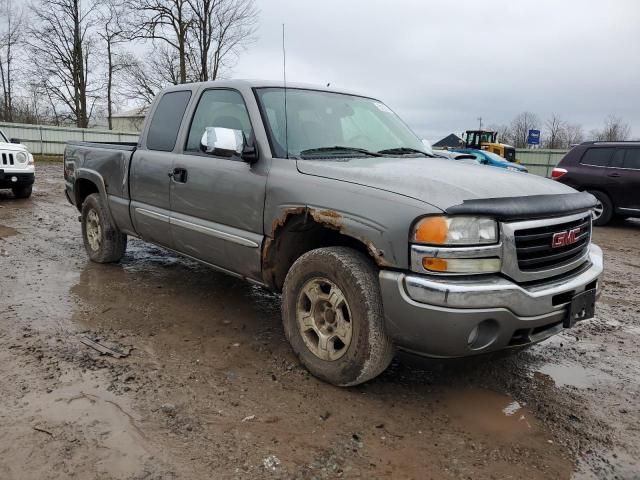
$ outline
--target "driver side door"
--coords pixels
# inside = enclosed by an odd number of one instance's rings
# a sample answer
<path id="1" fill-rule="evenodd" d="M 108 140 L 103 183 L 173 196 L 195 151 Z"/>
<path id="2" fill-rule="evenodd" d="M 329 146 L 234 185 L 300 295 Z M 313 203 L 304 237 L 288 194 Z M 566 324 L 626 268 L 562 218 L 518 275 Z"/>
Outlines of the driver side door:
<path id="1" fill-rule="evenodd" d="M 200 148 L 201 139 L 207 128 L 220 127 L 242 131 L 247 140 L 254 136 L 248 111 L 242 94 L 236 90 L 219 88 L 204 90 L 201 94 L 194 112 L 181 154 L 176 155 L 173 168 L 181 174 L 171 177 L 171 226 L 176 250 L 232 273 L 257 279 L 261 279 L 261 248 L 263 237 L 263 215 L 267 170 L 264 160 L 251 164 L 244 161 L 238 156 L 226 157 L 205 153 Z"/>

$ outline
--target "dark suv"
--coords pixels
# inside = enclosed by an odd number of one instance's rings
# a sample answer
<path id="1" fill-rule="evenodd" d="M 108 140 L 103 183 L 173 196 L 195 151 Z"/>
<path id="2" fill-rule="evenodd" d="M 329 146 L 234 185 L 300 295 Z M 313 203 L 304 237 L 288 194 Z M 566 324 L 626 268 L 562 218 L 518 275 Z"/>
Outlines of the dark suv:
<path id="1" fill-rule="evenodd" d="M 573 148 L 558 164 L 552 173 L 552 178 L 578 190 L 591 192 L 598 200 L 598 204 L 594 210 L 593 217 L 593 225 L 606 225 L 614 216 L 623 217 L 640 217 L 640 141 L 631 142 L 585 142 Z"/>

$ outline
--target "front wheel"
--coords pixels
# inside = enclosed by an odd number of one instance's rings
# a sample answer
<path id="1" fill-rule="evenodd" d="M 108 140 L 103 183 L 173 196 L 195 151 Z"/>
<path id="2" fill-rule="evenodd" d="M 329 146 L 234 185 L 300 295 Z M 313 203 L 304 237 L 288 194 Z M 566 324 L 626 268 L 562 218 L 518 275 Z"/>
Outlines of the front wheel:
<path id="1" fill-rule="evenodd" d="M 24 186 L 14 187 L 12 188 L 12 192 L 15 197 L 19 199 L 25 199 L 30 197 L 32 193 L 32 185 L 26 185 L 28 186 Z"/>
<path id="2" fill-rule="evenodd" d="M 100 195 L 96 193 L 88 196 L 85 200 L 82 206 L 82 215 L 81 215 L 83 239 L 85 248 L 91 260 L 98 263 L 107 263 L 119 261 L 125 253 L 127 241 L 127 236 L 119 231 L 117 227 L 113 222 L 109 213 L 106 209 L 101 200 Z"/>
<path id="3" fill-rule="evenodd" d="M 377 269 L 370 259 L 362 253 L 346 247 L 330 247 L 313 250 L 301 256 L 292 266 L 286 277 L 283 291 L 282 312 L 285 333 L 294 351 L 302 363 L 314 376 L 338 386 L 350 386 L 360 384 L 378 375 L 387 368 L 393 357 L 393 346 L 386 332 Z"/>
<path id="4" fill-rule="evenodd" d="M 597 199 L 597 203 L 592 212 L 592 219 L 593 225 L 600 226 L 608 224 L 612 219 L 614 212 L 613 205 L 609 197 L 605 194 L 598 191 L 592 191 L 590 192 Z"/>

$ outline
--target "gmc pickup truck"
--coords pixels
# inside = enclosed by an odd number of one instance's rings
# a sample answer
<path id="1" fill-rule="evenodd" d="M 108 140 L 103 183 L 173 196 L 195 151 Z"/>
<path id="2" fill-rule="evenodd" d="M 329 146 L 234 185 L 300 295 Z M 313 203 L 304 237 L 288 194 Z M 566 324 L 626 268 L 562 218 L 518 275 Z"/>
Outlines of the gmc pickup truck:
<path id="1" fill-rule="evenodd" d="M 117 262 L 125 253 L 128 236 L 135 236 L 282 294 L 282 319 L 286 336 L 301 362 L 317 377 L 339 386 L 356 385 L 376 376 L 388 366 L 396 348 L 434 357 L 461 357 L 504 349 L 518 350 L 593 316 L 603 265 L 602 249 L 591 243 L 593 196 L 541 177 L 432 157 L 417 136 L 382 101 L 351 93 L 308 86 L 255 81 L 221 81 L 177 86 L 162 91 L 153 102 L 138 144 L 69 143 L 65 150 L 64 173 L 67 197 L 81 213 L 82 234 L 88 257 L 95 262 Z"/>
<path id="2" fill-rule="evenodd" d="M 21 144 L 19 140 L 15 139 L 8 140 L 2 131 L 0 131 L 0 189 L 11 189 L 13 194 L 17 198 L 27 198 L 31 196 L 35 175 L 34 159 L 25 146 Z"/>

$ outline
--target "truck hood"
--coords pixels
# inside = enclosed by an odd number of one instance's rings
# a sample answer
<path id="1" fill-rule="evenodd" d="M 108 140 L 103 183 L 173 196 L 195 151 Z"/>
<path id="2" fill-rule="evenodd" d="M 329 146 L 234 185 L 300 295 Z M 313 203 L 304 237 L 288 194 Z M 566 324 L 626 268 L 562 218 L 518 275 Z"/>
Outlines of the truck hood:
<path id="1" fill-rule="evenodd" d="M 23 145 L 19 144 L 0 142 L 0 151 L 5 151 L 5 152 L 9 151 L 14 152 L 27 152 L 27 148 Z"/>
<path id="2" fill-rule="evenodd" d="M 365 186 L 395 193 L 425 202 L 443 210 L 470 200 L 495 198 L 566 194 L 577 193 L 572 188 L 557 182 L 537 176 L 481 165 L 463 164 L 449 159 L 402 157 L 397 158 L 385 157 L 347 158 L 297 161 L 298 170 L 303 174 L 317 176 Z"/>

